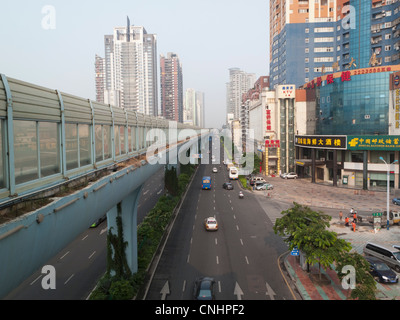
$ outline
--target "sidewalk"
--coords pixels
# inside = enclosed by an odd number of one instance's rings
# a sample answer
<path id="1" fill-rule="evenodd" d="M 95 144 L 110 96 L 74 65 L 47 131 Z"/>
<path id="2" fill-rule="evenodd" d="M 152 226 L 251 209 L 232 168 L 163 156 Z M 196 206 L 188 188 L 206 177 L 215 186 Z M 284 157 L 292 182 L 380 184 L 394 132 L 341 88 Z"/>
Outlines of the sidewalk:
<path id="1" fill-rule="evenodd" d="M 290 203 L 296 202 L 303 205 L 321 208 L 337 209 L 337 215 L 332 217 L 330 229 L 338 234 L 339 238 L 347 240 L 351 243 L 353 251 L 363 254 L 362 250 L 367 241 L 390 244 L 400 244 L 400 226 L 390 226 L 389 230 L 383 228 L 375 234 L 371 224 L 366 223 L 360 224 L 355 233 L 341 222 L 338 217 L 339 210 L 343 210 L 343 220 L 352 207 L 362 216 L 368 216 L 374 212 L 381 212 L 386 209 L 386 192 L 374 191 L 368 191 L 336 187 L 318 184 L 314 184 L 309 181 L 301 179 L 293 180 L 287 180 L 276 177 L 265 177 L 266 181 L 274 185 L 274 189 L 269 191 L 272 199 Z M 317 266 L 312 266 L 309 273 L 302 270 L 297 258 L 288 254 L 284 260 L 286 268 L 301 295 L 304 300 L 346 300 L 349 292 L 343 289 L 335 271 L 331 270 L 326 271 L 321 269 L 323 279 L 319 280 L 319 271 Z M 378 294 L 376 298 L 384 300 L 400 300 L 400 283 L 388 285 L 377 283 Z M 390 203 L 390 210 L 400 211 L 400 207 Z"/>

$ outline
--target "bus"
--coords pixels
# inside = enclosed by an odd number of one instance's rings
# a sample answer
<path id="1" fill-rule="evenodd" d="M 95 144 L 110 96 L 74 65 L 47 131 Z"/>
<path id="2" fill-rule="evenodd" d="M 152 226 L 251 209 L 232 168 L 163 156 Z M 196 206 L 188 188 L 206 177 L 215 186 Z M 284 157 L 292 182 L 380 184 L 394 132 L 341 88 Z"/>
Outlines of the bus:
<path id="1" fill-rule="evenodd" d="M 204 176 L 202 180 L 202 189 L 205 190 L 210 190 L 211 188 L 211 177 L 209 176 Z"/>
<path id="2" fill-rule="evenodd" d="M 235 167 L 231 167 L 229 170 L 229 179 L 232 180 L 237 180 L 239 177 L 238 169 Z"/>

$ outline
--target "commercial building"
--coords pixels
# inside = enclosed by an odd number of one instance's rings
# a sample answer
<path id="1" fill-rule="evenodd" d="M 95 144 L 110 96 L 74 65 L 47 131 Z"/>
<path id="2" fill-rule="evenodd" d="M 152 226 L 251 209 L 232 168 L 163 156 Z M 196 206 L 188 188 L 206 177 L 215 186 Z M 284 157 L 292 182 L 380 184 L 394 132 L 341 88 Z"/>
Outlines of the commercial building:
<path id="1" fill-rule="evenodd" d="M 389 174 L 390 186 L 398 189 L 400 184 L 399 178 L 400 122 L 400 65 L 373 67 L 348 70 L 325 75 L 317 78 L 304 85 L 304 89 L 306 97 L 306 108 L 315 112 L 309 112 L 306 120 L 307 126 L 305 132 L 295 136 L 296 154 L 296 171 L 301 177 L 310 176 L 313 182 L 318 180 L 331 183 L 335 186 L 340 184 L 367 189 L 372 189 L 387 185 L 387 175 Z"/>
<path id="2" fill-rule="evenodd" d="M 254 87 L 250 89 L 246 93 L 242 95 L 242 103 L 240 111 L 240 122 L 242 134 L 242 149 L 246 151 L 246 139 L 250 129 L 249 122 L 249 109 L 251 101 L 259 100 L 262 92 L 264 88 L 269 88 L 269 76 L 260 76 L 254 84 Z"/>
<path id="3" fill-rule="evenodd" d="M 153 34 L 148 34 L 144 27 L 131 25 L 128 17 L 126 27 L 115 27 L 112 35 L 107 35 L 104 37 L 105 47 L 105 59 L 96 55 L 96 90 L 98 102 L 105 103 L 146 114 L 156 116 L 158 115 L 158 99 L 157 68 L 157 37 Z M 101 95 L 102 91 L 104 95 L 102 99 Z M 105 81 L 100 81 L 102 77 Z M 103 63 L 103 71 L 101 69 Z"/>
<path id="4" fill-rule="evenodd" d="M 183 82 L 182 65 L 178 55 L 170 52 L 166 58 L 164 55 L 160 55 L 160 68 L 161 72 L 160 75 L 161 79 L 160 83 L 161 87 L 161 115 L 165 118 L 183 123 Z"/>
<path id="5" fill-rule="evenodd" d="M 249 113 L 249 130 L 253 131 L 254 140 L 253 141 L 255 149 L 262 160 L 262 172 L 267 175 L 278 174 L 281 172 L 287 172 L 294 171 L 295 167 L 295 154 L 294 135 L 297 130 L 297 125 L 295 121 L 297 114 L 303 112 L 302 108 L 305 104 L 296 103 L 297 91 L 295 85 L 282 85 L 273 90 L 264 87 L 258 97 L 248 101 Z M 247 137 L 248 141 L 251 138 Z"/>
<path id="6" fill-rule="evenodd" d="M 400 64 L 400 53 L 400 5 L 398 1 L 384 0 L 361 1 L 357 0 L 336 0 L 332 1 L 322 0 L 313 1 L 303 0 L 271 0 L 270 5 L 270 65 L 271 89 L 280 84 L 290 83 L 299 86 L 315 78 L 329 73 L 373 66 L 384 66 Z"/>

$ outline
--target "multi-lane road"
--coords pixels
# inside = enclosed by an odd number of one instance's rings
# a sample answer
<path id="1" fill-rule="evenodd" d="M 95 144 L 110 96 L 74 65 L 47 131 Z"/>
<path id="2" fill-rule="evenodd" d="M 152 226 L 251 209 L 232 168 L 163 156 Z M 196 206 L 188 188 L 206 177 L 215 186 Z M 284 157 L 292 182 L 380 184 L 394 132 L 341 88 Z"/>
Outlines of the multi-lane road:
<path id="1" fill-rule="evenodd" d="M 256 195 L 251 192 L 245 192 L 245 199 L 239 199 L 238 194 L 241 189 L 237 181 L 233 181 L 234 189 L 229 191 L 222 188 L 223 183 L 229 181 L 227 168 L 222 164 L 214 164 L 210 160 L 210 164 L 200 165 L 188 190 L 168 239 L 147 293 L 146 300 L 192 300 L 194 281 L 200 277 L 213 277 L 216 283 L 215 292 L 217 300 L 291 300 L 296 299 L 295 294 L 286 281 L 280 266 L 279 258 L 288 250 L 287 245 L 272 230 L 273 224 L 270 217 L 278 216 L 285 206 L 263 199 L 259 201 Z M 219 230 L 211 232 L 205 230 L 204 219 L 210 216 L 215 217 L 219 224 Z M 201 190 L 202 176 L 212 176 L 212 190 Z M 211 172 L 214 167 L 218 169 L 217 173 Z"/>
<path id="2" fill-rule="evenodd" d="M 100 278 L 106 271 L 107 244 L 107 222 L 105 221 L 95 228 L 89 228 L 55 256 L 44 264 L 54 266 L 56 277 L 56 289 L 43 290 L 42 283 L 46 272 L 42 273 L 41 268 L 27 279 L 19 286 L 4 298 L 8 300 L 80 300 L 87 299 L 90 293 L 94 288 Z M 145 183 L 138 206 L 138 223 L 140 223 L 148 212 L 154 207 L 158 199 L 164 193 L 164 171 L 162 168 Z"/>
<path id="3" fill-rule="evenodd" d="M 199 166 L 189 187 L 166 244 L 151 283 L 147 291 L 146 300 L 192 300 L 194 282 L 197 278 L 205 276 L 213 277 L 216 281 L 215 292 L 217 300 L 293 300 L 297 297 L 286 281 L 280 262 L 281 256 L 288 251 L 287 246 L 279 236 L 275 235 L 272 229 L 274 221 L 288 206 L 246 191 L 244 199 L 239 199 L 238 195 L 241 190 L 238 181 L 233 181 L 234 190 L 223 190 L 223 183 L 229 181 L 226 165 L 212 162 L 210 157 L 210 164 L 203 164 Z M 43 273 L 39 270 L 33 274 L 17 288 L 10 293 L 5 299 L 75 300 L 86 299 L 106 269 L 106 244 L 107 226 L 105 221 L 96 228 L 89 228 L 56 256 L 43 265 L 54 265 L 56 272 L 56 290 L 46 290 L 42 288 Z M 144 185 L 138 209 L 138 224 L 142 220 L 146 213 L 153 208 L 157 200 L 163 193 L 164 186 L 163 181 L 164 174 L 161 170 Z M 219 230 L 215 232 L 206 232 L 204 225 L 204 219 L 211 216 L 215 217 L 219 224 Z M 212 177 L 212 190 L 201 190 L 201 179 L 207 175 Z M 211 172 L 214 167 L 218 169 L 217 173 Z"/>

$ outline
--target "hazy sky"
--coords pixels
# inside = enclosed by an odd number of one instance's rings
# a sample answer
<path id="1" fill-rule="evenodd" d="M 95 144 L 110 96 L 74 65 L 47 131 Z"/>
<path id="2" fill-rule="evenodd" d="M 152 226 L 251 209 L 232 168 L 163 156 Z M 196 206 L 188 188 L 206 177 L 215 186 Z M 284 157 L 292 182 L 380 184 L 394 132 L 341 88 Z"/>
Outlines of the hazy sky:
<path id="1" fill-rule="evenodd" d="M 192 88 L 205 93 L 206 111 L 206 127 L 220 127 L 226 120 L 226 84 L 229 80 L 229 68 L 237 67 L 249 73 L 255 73 L 257 77 L 269 74 L 269 48 L 268 15 L 269 1 L 265 0 L 118 0 L 111 1 L 95 0 L 45 0 L 14 0 L 1 2 L 0 37 L 0 72 L 7 76 L 89 99 L 95 100 L 94 61 L 96 53 L 104 58 L 104 35 L 111 34 L 115 26 L 125 26 L 127 15 L 133 25 L 144 26 L 148 33 L 156 33 L 158 40 L 158 55 L 173 52 L 178 54 L 182 63 L 184 88 Z M 55 8 L 54 15 L 45 9 L 49 6 Z"/>

